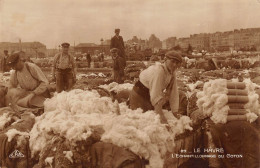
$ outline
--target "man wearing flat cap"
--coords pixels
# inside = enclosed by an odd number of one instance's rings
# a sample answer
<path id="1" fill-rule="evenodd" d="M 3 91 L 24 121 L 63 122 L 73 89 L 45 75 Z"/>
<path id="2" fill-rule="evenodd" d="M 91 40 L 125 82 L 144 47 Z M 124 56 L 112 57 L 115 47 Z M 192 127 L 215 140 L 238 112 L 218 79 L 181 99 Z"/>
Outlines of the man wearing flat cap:
<path id="1" fill-rule="evenodd" d="M 120 31 L 120 29 L 115 29 L 115 36 L 111 38 L 110 50 L 111 49 L 116 48 L 118 49 L 118 55 L 123 58 L 124 62 L 124 65 L 126 61 L 125 54 L 125 49 L 124 42 L 122 36 L 119 35 Z"/>
<path id="2" fill-rule="evenodd" d="M 149 67 L 141 72 L 139 77 L 139 81 L 137 81 L 131 92 L 130 97 L 130 108 L 133 109 L 142 108 L 144 112 L 150 110 L 154 110 L 160 115 L 161 123 L 168 123 L 164 115 L 163 116 L 162 108 L 165 103 L 169 101 L 172 113 L 175 114 L 178 112 L 179 106 L 179 95 L 177 85 L 176 74 L 176 70 L 181 66 L 182 60 L 181 53 L 176 51 L 171 51 L 166 53 L 165 58 L 165 62 L 161 64 L 162 63 L 157 63 Z"/>
<path id="3" fill-rule="evenodd" d="M 17 96 L 12 96 L 19 101 L 16 102 L 18 106 L 24 107 L 28 107 L 32 108 L 37 107 L 42 108 L 44 100 L 50 96 L 48 89 L 48 81 L 46 77 L 39 67 L 36 64 L 32 63 L 26 62 L 22 59 L 21 58 L 21 53 L 19 50 L 18 52 L 14 52 L 7 60 L 7 64 L 14 70 L 10 77 L 10 85 L 8 91 L 8 96 L 9 94 L 13 95 L 17 94 Z M 21 91 L 23 91 L 23 95 L 18 96 Z"/>
<path id="4" fill-rule="evenodd" d="M 69 48 L 70 44 L 68 43 L 63 43 L 61 44 L 62 48 L 62 52 L 57 54 L 54 57 L 53 66 L 52 77 L 53 75 L 53 80 L 56 80 L 56 90 L 59 94 L 62 91 L 68 91 L 72 88 L 74 83 L 76 80 L 76 68 L 75 61 L 73 55 L 69 54 Z"/>

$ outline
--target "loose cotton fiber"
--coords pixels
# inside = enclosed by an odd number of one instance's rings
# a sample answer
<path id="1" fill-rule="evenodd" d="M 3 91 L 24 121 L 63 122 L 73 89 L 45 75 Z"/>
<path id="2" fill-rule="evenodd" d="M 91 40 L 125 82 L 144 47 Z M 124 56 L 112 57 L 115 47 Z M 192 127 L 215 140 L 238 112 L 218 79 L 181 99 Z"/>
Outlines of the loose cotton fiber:
<path id="1" fill-rule="evenodd" d="M 199 106 L 200 111 L 202 111 L 204 116 L 212 117 L 210 118 L 216 123 L 225 123 L 226 121 L 227 116 L 229 108 L 226 104 L 227 104 L 228 100 L 227 94 L 228 92 L 227 85 L 227 81 L 224 79 L 219 79 L 215 80 L 212 80 L 204 84 L 203 91 L 197 93 L 198 100 L 197 103 L 198 108 Z"/>
<path id="2" fill-rule="evenodd" d="M 248 121 L 252 122 L 256 120 L 257 119 L 257 115 L 259 115 L 259 104 L 258 100 L 259 96 L 255 92 L 255 87 L 256 85 L 251 82 L 249 78 L 243 81 L 245 83 L 229 83 L 224 79 L 218 79 L 214 80 L 210 80 L 210 81 L 205 83 L 203 89 L 203 91 L 197 93 L 198 100 L 197 101 L 197 105 L 202 112 L 204 116 L 212 117 L 211 118 L 211 120 L 215 123 L 221 123 L 223 124 L 227 122 L 228 114 L 230 107 L 226 104 L 232 100 L 230 99 L 237 101 L 242 102 L 246 102 L 248 103 L 244 105 L 246 111 L 248 111 L 249 112 L 245 115 Z M 238 87 L 242 90 L 237 90 L 241 92 L 234 92 L 235 93 L 241 93 L 245 94 L 241 96 L 239 95 L 234 95 L 228 96 L 227 94 L 229 93 L 227 88 L 228 83 L 230 88 L 234 88 Z M 249 113 L 255 113 L 253 114 L 247 114 Z M 237 81 L 233 81 L 231 82 L 235 82 Z M 234 90 L 236 91 L 236 89 L 232 89 Z"/>
<path id="3" fill-rule="evenodd" d="M 46 112 L 44 114 L 36 118 L 36 122 L 30 133 L 30 148 L 33 156 L 41 152 L 49 142 L 51 142 L 54 137 L 59 136 L 63 137 L 73 144 L 78 141 L 83 140 L 91 136 L 94 127 L 100 127 L 105 131 L 101 136 L 102 141 L 111 143 L 128 149 L 140 156 L 149 160 L 150 167 L 155 168 L 163 167 L 164 157 L 167 151 L 172 151 L 174 146 L 174 140 L 175 136 L 183 132 L 187 129 L 191 131 L 190 125 L 191 121 L 189 117 L 183 117 L 179 120 L 174 117 L 171 118 L 169 122 L 171 129 L 170 133 L 160 121 L 159 115 L 153 111 L 149 111 L 145 113 L 140 109 L 132 110 L 127 107 L 125 103 L 119 103 L 120 115 L 115 112 L 118 108 L 116 104 L 112 102 L 111 98 L 106 97 L 102 97 L 95 91 L 73 90 L 69 92 L 56 93 L 53 98 L 48 100 L 44 103 Z"/>
<path id="4" fill-rule="evenodd" d="M 115 82 L 113 82 L 108 85 L 102 85 L 98 86 L 109 91 L 115 91 L 113 92 L 117 93 L 123 90 L 132 90 L 132 89 L 134 85 L 129 83 L 119 84 Z"/>
<path id="5" fill-rule="evenodd" d="M 159 167 L 163 167 L 164 159 L 163 159 L 167 151 L 171 153 L 174 148 L 174 137 L 182 133 L 186 130 L 193 130 L 190 126 L 191 122 L 190 118 L 186 116 L 181 117 L 179 120 L 174 117 L 170 111 L 164 111 L 164 114 L 167 115 L 169 126 L 171 127 L 171 131 L 169 132 L 164 125 L 160 123 L 160 119 L 158 115 L 153 111 L 149 111 L 143 114 L 141 110 L 132 110 L 127 112 L 123 112 L 122 115 L 116 116 L 113 119 L 111 123 L 105 123 L 105 132 L 102 137 L 102 141 L 112 143 L 125 148 L 129 149 L 136 154 L 145 158 L 149 160 L 150 166 L 154 168 Z M 125 108 L 124 104 L 120 104 L 120 110 Z"/>

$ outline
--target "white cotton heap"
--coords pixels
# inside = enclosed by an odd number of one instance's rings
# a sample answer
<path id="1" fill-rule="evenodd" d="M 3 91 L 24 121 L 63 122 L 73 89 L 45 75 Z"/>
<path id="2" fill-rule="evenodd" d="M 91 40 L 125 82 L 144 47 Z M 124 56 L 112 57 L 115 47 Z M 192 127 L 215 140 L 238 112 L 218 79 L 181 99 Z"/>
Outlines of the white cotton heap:
<path id="1" fill-rule="evenodd" d="M 223 124 L 227 122 L 228 113 L 230 109 L 228 105 L 227 106 L 228 101 L 228 97 L 227 80 L 223 79 L 218 79 L 214 80 L 211 80 L 208 82 L 204 84 L 204 86 L 203 91 L 197 93 L 198 100 L 197 101 L 197 105 L 202 112 L 205 116 L 211 117 L 211 120 L 215 123 L 221 123 Z M 243 81 L 246 85 L 245 91 L 247 92 L 248 99 L 248 103 L 244 106 L 246 111 L 249 111 L 246 115 L 247 121 L 252 122 L 256 120 L 260 113 L 260 106 L 258 101 L 259 95 L 255 93 L 256 84 L 252 83 L 250 79 L 246 79 Z M 238 80 L 233 78 L 232 82 L 238 82 Z"/>
<path id="2" fill-rule="evenodd" d="M 29 137 L 29 133 L 27 132 L 22 132 L 15 129 L 11 129 L 9 130 L 4 134 L 6 134 L 8 138 L 8 142 L 12 142 L 10 141 L 17 135 L 28 137 Z"/>
<path id="3" fill-rule="evenodd" d="M 204 87 L 203 86 L 204 83 L 201 81 L 196 81 L 198 82 L 187 84 L 186 84 L 189 89 L 186 93 L 187 98 L 190 98 L 191 96 L 192 95 L 196 92 L 198 92 L 200 87 Z"/>
<path id="4" fill-rule="evenodd" d="M 205 83 L 203 89 L 203 91 L 197 93 L 198 100 L 197 101 L 197 106 L 199 107 L 200 111 L 202 111 L 204 116 L 211 116 L 211 119 L 216 123 L 226 123 L 227 119 L 228 109 L 229 111 L 229 106 L 227 106 L 228 98 L 227 94 L 228 92 L 227 85 L 227 81 L 224 79 L 218 79 L 216 80 L 209 80 L 211 81 Z"/>
<path id="5" fill-rule="evenodd" d="M 197 86 L 202 85 L 203 85 L 203 82 L 202 81 L 198 81 L 195 83 L 191 83 L 186 85 L 189 87 L 189 88 L 192 93 L 197 87 Z"/>
<path id="6" fill-rule="evenodd" d="M 54 157 L 47 157 L 45 160 L 45 165 L 48 166 L 48 164 L 49 164 L 51 168 L 52 168 L 52 165 Z"/>
<path id="7" fill-rule="evenodd" d="M 147 112 L 142 114 L 142 111 L 131 111 L 133 112 L 123 114 L 115 117 L 110 122 L 106 122 L 104 128 L 105 128 L 105 132 L 102 137 L 101 141 L 112 143 L 125 148 L 129 149 L 136 154 L 145 158 L 149 160 L 152 167 L 162 167 L 163 163 L 163 157 L 169 149 L 170 152 L 173 148 L 174 142 L 174 136 L 172 136 L 160 122 L 159 116 L 152 111 Z"/>
<path id="8" fill-rule="evenodd" d="M 249 113 L 246 114 L 247 118 L 247 122 L 248 120 L 250 123 L 255 121 L 258 117 L 260 114 L 260 107 L 258 99 L 259 99 L 259 95 L 255 92 L 255 88 L 258 86 L 254 83 L 250 81 L 252 80 L 248 79 L 246 79 L 243 81 L 246 85 L 246 90 L 248 91 L 248 95 L 249 101 L 245 106 L 245 107 Z"/>
<path id="9" fill-rule="evenodd" d="M 149 160 L 151 168 L 156 168 L 163 167 L 164 160 L 163 159 L 167 151 L 173 151 L 175 135 L 182 133 L 186 129 L 191 130 L 189 117 L 183 117 L 179 120 L 173 117 L 169 123 L 171 127 L 171 132 L 168 131 L 164 125 L 160 123 L 159 115 L 152 111 L 143 113 L 141 109 L 132 110 L 127 107 L 125 103 L 119 103 L 120 115 L 115 114 L 116 104 L 112 102 L 111 98 L 105 97 L 100 97 L 96 91 L 92 91 L 72 90 L 73 91 L 55 94 L 53 98 L 45 101 L 45 113 L 42 115 L 36 118 L 36 122 L 30 133 L 30 148 L 33 156 L 43 150 L 46 144 L 50 142 L 55 136 L 62 136 L 72 143 L 78 141 L 83 140 L 92 135 L 92 126 L 101 126 L 105 131 L 101 137 L 101 140 L 105 142 L 110 142 L 121 147 L 124 147 L 130 150 L 136 154 Z"/>
<path id="10" fill-rule="evenodd" d="M 98 73 L 98 76 L 101 77 L 105 78 L 106 76 L 106 75 L 102 73 Z"/>
<path id="11" fill-rule="evenodd" d="M 105 131 L 102 137 L 101 141 L 112 143 L 125 148 L 129 149 L 136 154 L 144 158 L 149 160 L 150 165 L 152 168 L 163 167 L 164 160 L 163 159 L 167 151 L 170 152 L 174 149 L 174 140 L 175 136 L 180 134 L 184 132 L 184 130 L 193 130 L 190 126 L 191 122 L 190 118 L 186 116 L 182 117 L 178 120 L 173 116 L 171 112 L 167 111 L 163 111 L 168 121 L 171 131 L 169 132 L 164 125 L 160 123 L 160 117 L 153 111 L 149 111 L 143 114 L 141 109 L 133 110 L 128 109 L 125 104 L 121 103 L 120 106 L 121 115 L 113 117 L 112 122 L 106 122 L 104 127 Z"/>
<path id="12" fill-rule="evenodd" d="M 108 85 L 102 85 L 98 86 L 100 87 L 107 90 L 111 92 L 112 91 L 116 92 L 117 93 L 123 90 L 130 90 L 128 91 L 132 90 L 132 89 L 134 85 L 129 83 L 119 84 L 115 82 L 113 82 Z"/>
<path id="13" fill-rule="evenodd" d="M 63 151 L 63 154 L 65 154 L 65 156 L 72 164 L 73 162 L 73 158 L 72 160 L 73 155 L 72 151 Z"/>
<path id="14" fill-rule="evenodd" d="M 190 131 L 194 129 L 190 126 L 192 122 L 192 120 L 187 116 L 183 116 L 179 118 L 181 119 L 177 119 L 176 116 L 175 118 L 171 111 L 163 110 L 163 112 L 165 116 L 166 117 L 168 122 L 171 127 L 172 130 L 171 130 L 175 137 L 175 135 L 180 135 L 178 134 L 184 133 L 185 130 L 190 130 Z"/>
<path id="15" fill-rule="evenodd" d="M 90 136 L 92 132 L 90 126 L 97 126 L 102 125 L 101 114 L 109 113 L 113 113 L 115 110 L 114 104 L 113 104 L 111 99 L 107 97 L 102 97 L 95 91 L 73 90 L 69 92 L 56 93 L 53 98 L 49 99 L 44 102 L 45 112 L 44 114 L 36 118 L 36 122 L 30 133 L 30 147 L 33 155 L 36 153 L 41 151 L 50 140 L 56 135 L 64 137 L 73 143 L 77 141 L 84 140 Z"/>
<path id="16" fill-rule="evenodd" d="M 91 73 L 89 74 L 80 74 L 75 77 L 79 80 L 83 78 L 104 78 L 107 76 L 102 73 L 94 74 L 96 73 Z"/>
<path id="17" fill-rule="evenodd" d="M 255 121 L 258 117 L 255 113 L 250 112 L 246 114 L 247 120 L 248 121 L 251 123 Z"/>

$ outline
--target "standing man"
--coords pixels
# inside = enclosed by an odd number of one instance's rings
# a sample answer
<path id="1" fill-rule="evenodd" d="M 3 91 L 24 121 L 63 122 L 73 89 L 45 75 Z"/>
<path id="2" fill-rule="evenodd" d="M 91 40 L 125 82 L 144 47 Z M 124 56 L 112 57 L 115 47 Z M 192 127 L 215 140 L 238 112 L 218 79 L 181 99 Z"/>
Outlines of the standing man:
<path id="1" fill-rule="evenodd" d="M 1 68 L 0 66 L 0 71 L 6 72 L 10 71 L 10 68 L 7 64 L 7 60 L 9 56 L 8 51 L 9 50 L 4 50 L 4 54 L 1 59 L 0 62 Z"/>
<path id="2" fill-rule="evenodd" d="M 70 44 L 68 43 L 63 43 L 61 44 L 62 48 L 62 52 L 55 55 L 53 65 L 53 70 L 52 72 L 53 80 L 56 80 L 56 90 L 59 94 L 62 91 L 68 91 L 72 88 L 74 83 L 76 80 L 76 66 L 75 61 L 73 55 L 69 54 L 69 48 Z"/>
<path id="3" fill-rule="evenodd" d="M 111 38 L 110 50 L 111 49 L 116 48 L 119 50 L 118 55 L 123 58 L 124 62 L 124 66 L 126 65 L 125 50 L 124 42 L 122 36 L 119 35 L 120 31 L 120 29 L 115 29 L 115 36 Z"/>
<path id="4" fill-rule="evenodd" d="M 101 60 L 103 63 L 104 59 L 104 53 L 102 52 L 100 54 Z"/>
<path id="5" fill-rule="evenodd" d="M 141 72 L 139 77 L 139 81 L 137 81 L 131 92 L 130 97 L 130 108 L 133 109 L 141 108 L 144 112 L 150 110 L 155 110 L 156 113 L 160 115 L 161 123 L 168 123 L 162 111 L 163 105 L 169 100 L 170 105 L 172 113 L 175 114 L 179 111 L 179 95 L 177 85 L 176 74 L 176 70 L 180 67 L 182 62 L 182 58 L 180 52 L 175 51 L 171 51 L 166 54 L 165 62 L 162 64 L 158 63 L 149 67 Z"/>
<path id="6" fill-rule="evenodd" d="M 124 70 L 123 61 L 124 61 L 122 57 L 119 57 L 119 50 L 116 48 L 114 48 L 110 50 L 111 54 L 112 54 L 113 64 L 113 71 L 114 81 L 120 84 L 123 83 L 124 79 L 123 81 L 124 75 Z"/>
<path id="7" fill-rule="evenodd" d="M 39 67 L 36 64 L 32 63 L 26 62 L 22 59 L 21 58 L 21 52 L 15 52 L 7 59 L 7 63 L 12 69 L 16 70 L 11 74 L 10 79 L 10 85 L 8 90 L 8 94 L 13 95 L 13 98 L 17 99 L 18 101 L 16 102 L 18 106 L 25 107 L 38 107 L 42 108 L 45 98 L 49 98 L 50 96 L 48 89 L 48 81 L 46 77 Z M 23 96 L 19 95 L 19 88 L 18 90 L 14 89 L 19 87 L 18 86 L 22 89 L 24 93 Z"/>
<path id="8" fill-rule="evenodd" d="M 88 68 L 90 68 L 91 64 L 91 56 L 89 52 L 88 51 L 87 56 Z"/>

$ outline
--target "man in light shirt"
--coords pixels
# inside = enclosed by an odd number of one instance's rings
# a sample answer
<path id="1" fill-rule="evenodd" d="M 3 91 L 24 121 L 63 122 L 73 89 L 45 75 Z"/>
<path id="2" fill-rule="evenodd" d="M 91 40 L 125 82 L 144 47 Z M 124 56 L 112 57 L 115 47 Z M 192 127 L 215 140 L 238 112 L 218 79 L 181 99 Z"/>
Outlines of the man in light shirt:
<path id="1" fill-rule="evenodd" d="M 68 43 L 63 43 L 61 44 L 62 48 L 62 52 L 55 55 L 53 65 L 53 70 L 52 72 L 53 80 L 56 80 L 56 90 L 59 94 L 62 91 L 68 91 L 72 88 L 74 83 L 76 80 L 76 66 L 75 61 L 73 56 L 68 53 L 70 44 Z"/>
<path id="2" fill-rule="evenodd" d="M 174 113 L 178 112 L 179 106 L 179 95 L 177 85 L 176 74 L 176 70 L 181 66 L 182 60 L 181 53 L 176 51 L 171 51 L 165 54 L 165 62 L 162 64 L 158 63 L 149 67 L 141 72 L 139 77 L 139 81 L 135 85 L 130 95 L 130 105 L 131 109 L 141 108 L 145 111 L 151 110 L 155 110 L 159 115 L 162 123 L 168 123 L 162 111 L 162 106 L 169 100 L 171 111 Z"/>
<path id="3" fill-rule="evenodd" d="M 12 96 L 19 101 L 16 102 L 18 106 L 25 107 L 31 107 L 29 108 L 37 107 L 42 108 L 44 100 L 50 96 L 48 89 L 48 81 L 46 77 L 39 67 L 35 64 L 34 63 L 24 62 L 21 58 L 21 52 L 14 52 L 7 60 L 7 64 L 14 70 L 10 77 L 10 83 L 9 87 L 8 92 L 13 92 L 12 95 L 15 95 L 17 92 L 17 96 Z M 21 96 L 21 90 L 23 94 Z"/>

